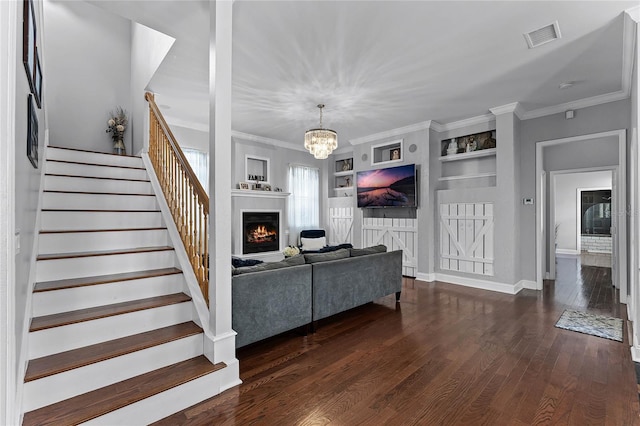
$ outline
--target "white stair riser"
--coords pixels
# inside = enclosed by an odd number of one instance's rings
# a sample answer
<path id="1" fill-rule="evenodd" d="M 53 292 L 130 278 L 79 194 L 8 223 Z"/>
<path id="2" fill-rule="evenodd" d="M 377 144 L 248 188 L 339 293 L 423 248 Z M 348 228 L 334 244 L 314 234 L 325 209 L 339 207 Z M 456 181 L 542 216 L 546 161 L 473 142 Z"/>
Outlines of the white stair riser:
<path id="1" fill-rule="evenodd" d="M 46 161 L 46 173 L 53 174 L 74 175 L 115 178 L 144 180 L 147 179 L 146 169 L 138 169 L 122 167 L 118 167 L 99 165 L 68 163 L 53 161 Z"/>
<path id="2" fill-rule="evenodd" d="M 182 274 L 172 274 L 172 275 L 125 281 L 42 292 L 33 293 L 33 317 L 42 316 L 111 304 L 183 292 L 184 288 L 184 278 Z"/>
<path id="3" fill-rule="evenodd" d="M 177 261 L 173 250 L 133 253 L 112 255 L 94 256 L 48 260 L 38 260 L 36 264 L 36 281 L 39 282 L 92 276 L 113 274 L 171 267 L 176 267 Z"/>
<path id="4" fill-rule="evenodd" d="M 211 373 L 132 404 L 81 424 L 82 425 L 102 425 L 106 426 L 130 424 L 150 424 L 214 396 L 220 393 L 221 383 L 220 375 L 224 372 L 224 369 Z"/>
<path id="5" fill-rule="evenodd" d="M 43 210 L 41 217 L 41 229 L 46 230 L 91 230 L 144 228 L 147 227 L 163 227 L 162 215 L 160 211 L 138 212 L 100 212 L 78 211 L 51 211 Z"/>
<path id="6" fill-rule="evenodd" d="M 142 159 L 138 157 L 122 156 L 106 154 L 78 151 L 48 147 L 47 150 L 47 159 L 82 162 L 100 164 L 118 165 L 132 167 L 144 167 Z"/>
<path id="7" fill-rule="evenodd" d="M 72 191 L 83 192 L 116 193 L 153 194 L 153 190 L 150 182 L 142 181 L 120 180 L 73 177 L 46 175 L 44 181 L 44 190 L 51 190 Z"/>
<path id="8" fill-rule="evenodd" d="M 194 318 L 193 306 L 191 302 L 187 302 L 134 312 L 42 330 L 29 333 L 29 359 L 33 359 L 106 341 L 128 336 L 190 321 Z"/>
<path id="9" fill-rule="evenodd" d="M 108 209 L 115 210 L 157 210 L 158 208 L 154 195 L 124 195 L 102 194 L 87 194 L 67 193 L 43 192 L 43 209 L 81 209 L 104 210 Z"/>
<path id="10" fill-rule="evenodd" d="M 128 249 L 142 247 L 166 246 L 171 245 L 169 236 L 166 229 L 156 229 L 152 230 L 126 231 L 55 233 L 41 233 L 39 237 L 39 254 L 66 253 L 120 249 Z"/>
<path id="11" fill-rule="evenodd" d="M 203 335 L 199 334 L 124 355 L 40 379 L 25 383 L 24 388 L 24 411 L 30 411 L 84 393 L 160 368 L 195 357 L 203 353 Z"/>

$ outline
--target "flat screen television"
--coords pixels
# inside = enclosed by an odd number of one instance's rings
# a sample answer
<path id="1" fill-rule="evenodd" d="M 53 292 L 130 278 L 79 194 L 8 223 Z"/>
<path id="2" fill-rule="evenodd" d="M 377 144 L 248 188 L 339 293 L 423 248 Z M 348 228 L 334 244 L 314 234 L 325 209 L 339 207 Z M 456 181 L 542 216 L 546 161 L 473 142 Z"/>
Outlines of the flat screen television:
<path id="1" fill-rule="evenodd" d="M 416 169 L 415 164 L 406 165 L 381 169 L 357 172 L 356 177 L 357 205 L 360 208 L 408 207 L 417 207 L 416 184 Z"/>

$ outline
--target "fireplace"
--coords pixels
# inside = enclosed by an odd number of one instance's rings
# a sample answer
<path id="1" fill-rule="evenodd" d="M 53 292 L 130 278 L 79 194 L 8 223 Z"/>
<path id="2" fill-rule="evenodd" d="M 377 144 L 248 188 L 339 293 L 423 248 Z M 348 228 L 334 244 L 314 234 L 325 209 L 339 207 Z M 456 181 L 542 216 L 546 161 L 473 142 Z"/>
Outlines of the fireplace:
<path id="1" fill-rule="evenodd" d="M 242 228 L 243 232 L 242 239 L 242 248 L 243 254 L 249 254 L 278 251 L 280 247 L 280 221 L 279 212 L 248 212 L 242 212 Z"/>

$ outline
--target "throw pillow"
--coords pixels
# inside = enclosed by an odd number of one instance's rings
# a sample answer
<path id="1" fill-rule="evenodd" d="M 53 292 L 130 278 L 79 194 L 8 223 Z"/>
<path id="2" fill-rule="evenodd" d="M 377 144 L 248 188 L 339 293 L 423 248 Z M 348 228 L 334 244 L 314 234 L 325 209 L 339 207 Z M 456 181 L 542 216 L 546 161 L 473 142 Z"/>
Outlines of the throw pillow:
<path id="1" fill-rule="evenodd" d="M 349 249 L 341 249 L 336 251 L 326 253 L 322 253 L 304 254 L 305 261 L 310 264 L 313 263 L 328 261 L 340 259 L 349 257 Z"/>
<path id="2" fill-rule="evenodd" d="M 263 261 L 255 259 L 244 259 L 236 257 L 232 257 L 232 266 L 236 268 L 243 267 L 258 265 L 263 263 Z"/>
<path id="3" fill-rule="evenodd" d="M 292 266 L 304 265 L 305 261 L 304 256 L 298 255 L 283 260 L 278 262 L 262 262 L 259 264 L 252 266 L 248 266 L 236 268 L 232 270 L 232 275 L 238 275 L 248 273 L 257 272 L 276 269 L 284 268 Z"/>
<path id="4" fill-rule="evenodd" d="M 376 245 L 378 246 L 374 246 L 360 249 L 356 249 L 354 248 L 350 249 L 350 256 L 352 257 L 361 256 L 378 253 L 382 253 L 387 251 L 387 247 L 384 245 Z"/>
<path id="5" fill-rule="evenodd" d="M 301 238 L 301 243 L 302 245 L 301 250 L 305 251 L 314 250 L 318 250 L 325 246 L 326 246 L 326 237 L 321 237 L 319 238 Z"/>

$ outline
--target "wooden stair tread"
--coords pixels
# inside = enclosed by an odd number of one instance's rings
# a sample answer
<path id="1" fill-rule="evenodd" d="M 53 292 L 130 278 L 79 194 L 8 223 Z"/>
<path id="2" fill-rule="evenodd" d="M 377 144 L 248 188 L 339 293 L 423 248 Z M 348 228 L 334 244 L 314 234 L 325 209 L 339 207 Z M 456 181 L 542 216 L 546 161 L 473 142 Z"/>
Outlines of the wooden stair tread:
<path id="1" fill-rule="evenodd" d="M 162 230 L 166 230 L 166 227 L 150 227 L 148 228 L 125 228 L 103 229 L 95 229 L 73 230 L 41 230 L 39 234 L 47 234 L 70 233 L 83 233 L 106 232 L 111 232 L 134 231 L 143 231 Z"/>
<path id="2" fill-rule="evenodd" d="M 143 182 L 151 182 L 147 179 L 134 179 L 126 178 L 104 177 L 93 176 L 73 175 L 63 174 L 49 173 L 45 173 L 45 176 L 66 177 L 75 178 L 98 179 L 107 180 L 128 181 Z"/>
<path id="3" fill-rule="evenodd" d="M 48 162 L 55 162 L 59 163 L 72 164 L 92 166 L 106 167 L 121 168 L 139 170 L 147 170 L 143 167 L 129 166 L 120 165 L 104 164 L 97 163 L 83 162 L 68 160 L 47 159 Z"/>
<path id="4" fill-rule="evenodd" d="M 35 359 L 29 361 L 24 381 L 28 382 L 120 356 L 187 337 L 202 333 L 202 329 L 192 322 L 186 322 L 181 324 L 165 327 L 146 332 L 91 345 Z"/>
<path id="5" fill-rule="evenodd" d="M 182 270 L 173 267 L 168 268 L 122 273 L 87 277 L 41 282 L 36 283 L 34 287 L 34 293 L 64 289 L 104 284 L 115 282 L 135 280 L 168 275 L 181 274 Z"/>
<path id="6" fill-rule="evenodd" d="M 155 194 L 135 193 L 128 193 L 106 192 L 102 192 L 80 191 L 56 190 L 43 190 L 44 193 L 60 193 L 64 194 L 85 195 L 105 195 L 128 196 L 144 196 L 155 197 Z"/>
<path id="7" fill-rule="evenodd" d="M 98 154 L 111 155 L 120 157 L 124 157 L 141 158 L 140 156 L 127 155 L 123 155 L 105 152 L 95 151 L 83 149 L 73 148 L 69 147 L 55 146 L 49 145 L 48 148 L 62 149 L 67 150 L 83 152 Z"/>
<path id="8" fill-rule="evenodd" d="M 67 425 L 85 422 L 157 394 L 212 373 L 227 367 L 224 363 L 213 364 L 203 355 L 149 372 L 66 400 L 25 413 L 22 425 Z"/>
<path id="9" fill-rule="evenodd" d="M 190 296 L 183 293 L 174 293 L 176 294 L 165 295 L 114 304 L 43 316 L 33 318 L 30 327 L 30 332 L 87 321 L 133 312 L 186 302 L 191 300 Z"/>
<path id="10" fill-rule="evenodd" d="M 37 260 L 39 261 L 52 260 L 98 256 L 102 256 L 126 254 L 144 253 L 158 251 L 170 251 L 175 249 L 169 246 L 155 246 L 153 247 L 147 247 L 124 249 L 104 250 L 98 251 L 82 252 L 62 253 L 44 254 L 38 255 Z"/>
<path id="11" fill-rule="evenodd" d="M 123 213 L 134 213 L 138 212 L 147 213 L 158 213 L 162 211 L 158 209 L 65 209 L 59 208 L 55 209 L 49 208 L 44 208 L 40 210 L 43 212 L 96 212 Z"/>

